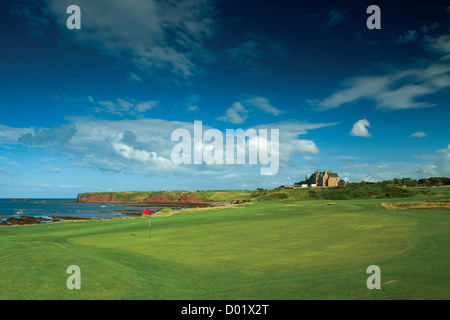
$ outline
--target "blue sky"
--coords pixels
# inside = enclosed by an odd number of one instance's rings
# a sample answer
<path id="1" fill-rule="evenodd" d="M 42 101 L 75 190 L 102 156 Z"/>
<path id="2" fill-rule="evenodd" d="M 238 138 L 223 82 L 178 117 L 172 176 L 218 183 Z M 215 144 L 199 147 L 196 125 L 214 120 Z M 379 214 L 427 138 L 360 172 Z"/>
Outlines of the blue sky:
<path id="1" fill-rule="evenodd" d="M 270 188 L 299 181 L 316 170 L 334 170 L 346 181 L 374 181 L 406 177 L 450 176 L 449 94 L 450 82 L 450 6 L 443 1 L 319 1 L 217 1 L 209 0 L 163 1 L 149 0 L 119 1 L 56 0 L 24 1 L 3 1 L 0 5 L 1 48 L 0 60 L 0 197 L 75 197 L 79 192 L 183 189 L 187 190 L 212 189 Z M 203 127 L 217 130 L 263 128 L 279 130 L 279 171 L 274 175 L 260 176 L 261 164 L 225 165 L 189 164 L 173 165 L 171 151 L 177 142 L 171 141 L 171 134 L 180 127 L 192 132 L 194 121 L 202 121 Z M 77 4 L 81 10 L 81 29 L 69 30 L 66 25 L 68 5 Z M 381 9 L 381 29 L 368 30 L 366 8 L 376 3 Z"/>

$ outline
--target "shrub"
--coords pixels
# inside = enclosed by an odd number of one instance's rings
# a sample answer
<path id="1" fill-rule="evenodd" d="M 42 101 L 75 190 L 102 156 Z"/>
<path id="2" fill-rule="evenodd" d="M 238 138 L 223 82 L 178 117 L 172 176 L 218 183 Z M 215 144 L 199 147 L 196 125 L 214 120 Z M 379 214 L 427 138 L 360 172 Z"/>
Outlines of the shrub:
<path id="1" fill-rule="evenodd" d="M 377 184 L 354 183 L 344 186 L 325 188 L 290 189 L 280 189 L 278 188 L 270 190 L 256 190 L 251 196 L 252 199 L 259 200 L 270 200 L 274 201 L 291 200 L 311 199 L 342 200 L 380 198 L 399 198 L 410 197 L 418 195 L 426 195 L 431 194 L 429 190 L 412 189 L 398 186 L 391 184 Z"/>

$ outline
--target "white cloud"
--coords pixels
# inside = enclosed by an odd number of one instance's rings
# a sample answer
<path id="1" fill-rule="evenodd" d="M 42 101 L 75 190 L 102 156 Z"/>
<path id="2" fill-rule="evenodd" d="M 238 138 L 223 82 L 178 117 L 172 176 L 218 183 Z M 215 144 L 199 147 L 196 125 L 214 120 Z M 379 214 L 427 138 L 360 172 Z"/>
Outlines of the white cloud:
<path id="1" fill-rule="evenodd" d="M 67 144 L 71 140 L 73 136 L 76 132 L 76 128 L 75 124 L 72 123 L 68 124 L 64 124 L 59 127 L 43 128 L 34 128 L 32 133 L 30 132 L 24 134 L 20 136 L 17 140 L 18 142 L 30 145 L 38 145 L 52 146 L 50 145 L 61 146 Z"/>
<path id="2" fill-rule="evenodd" d="M 320 142 L 304 137 L 312 131 L 336 125 L 338 123 L 316 123 L 282 122 L 253 126 L 254 130 L 267 129 L 270 137 L 270 129 L 279 129 L 279 172 L 273 176 L 260 176 L 261 164 L 253 165 L 246 164 L 240 165 L 184 165 L 174 166 L 171 160 L 172 148 L 178 143 L 171 141 L 171 134 L 176 129 L 184 128 L 190 132 L 193 138 L 193 122 L 171 121 L 145 118 L 141 119 L 110 121 L 94 119 L 86 117 L 72 117 L 67 119 L 77 129 L 69 141 L 63 144 L 46 143 L 42 138 L 42 144 L 34 147 L 41 147 L 40 157 L 48 155 L 57 160 L 59 164 L 48 168 L 60 167 L 64 160 L 64 174 L 70 174 L 72 164 L 80 174 L 68 183 L 55 182 L 54 185 L 84 184 L 80 179 L 91 179 L 104 184 L 103 190 L 111 186 L 109 178 L 111 172 L 125 177 L 118 186 L 111 188 L 149 188 L 186 189 L 213 188 L 218 185 L 230 188 L 242 188 L 243 183 L 250 189 L 259 187 L 270 188 L 297 181 L 299 177 L 298 170 L 305 170 L 305 166 L 298 168 L 297 155 L 311 155 L 320 156 Z M 16 135 L 11 135 L 10 140 L 16 149 L 21 147 Z M 28 133 L 27 129 L 5 127 L 7 131 Z M 224 181 L 224 177 L 231 174 L 236 178 Z M 233 125 L 230 129 L 251 129 Z M 210 128 L 207 124 L 203 124 L 203 132 Z M 90 189 L 100 185 L 94 181 Z M 206 143 L 202 148 L 207 149 L 210 144 Z M 3 175 L 8 176 L 6 167 Z M 51 177 L 59 177 L 56 173 Z M 86 171 L 90 177 L 85 177 Z M 128 184 L 124 181 L 134 181 Z M 316 169 L 307 167 L 311 171 Z M 224 141 L 224 151 L 226 146 Z"/>
<path id="3" fill-rule="evenodd" d="M 437 22 L 435 22 L 431 24 L 426 25 L 428 24 L 421 25 L 420 28 L 419 27 L 421 33 L 425 33 L 425 34 L 432 30 L 433 30 L 439 27 L 439 23 Z"/>
<path id="4" fill-rule="evenodd" d="M 394 42 L 399 43 L 408 43 L 416 41 L 418 38 L 418 32 L 414 30 L 407 30 L 403 35 L 397 36 L 394 40 Z"/>
<path id="5" fill-rule="evenodd" d="M 439 153 L 444 154 L 448 157 L 450 157 L 450 144 L 446 147 L 448 148 L 438 150 L 435 152 Z"/>
<path id="6" fill-rule="evenodd" d="M 39 167 L 41 168 L 35 171 L 37 172 L 50 173 L 59 173 L 63 172 L 63 170 L 59 168 L 55 168 L 51 166 L 47 165 L 43 165 Z"/>
<path id="7" fill-rule="evenodd" d="M 254 96 L 256 97 L 250 98 L 245 100 L 244 104 L 249 104 L 265 112 L 276 116 L 284 112 L 271 105 L 268 99 L 264 97 Z"/>
<path id="8" fill-rule="evenodd" d="M 201 110 L 200 109 L 199 104 L 201 103 L 202 99 L 200 95 L 193 93 L 191 93 L 186 97 L 185 102 L 186 110 L 192 112 Z"/>
<path id="9" fill-rule="evenodd" d="M 226 110 L 226 115 L 224 116 L 218 117 L 217 120 L 234 123 L 235 124 L 240 124 L 244 122 L 246 120 L 248 113 L 247 109 L 239 102 L 235 102 L 231 107 Z"/>
<path id="10" fill-rule="evenodd" d="M 424 132 L 414 132 L 416 133 L 411 133 L 413 134 L 409 135 L 409 137 L 422 138 L 426 137 L 428 135 Z"/>
<path id="11" fill-rule="evenodd" d="M 141 102 L 135 105 L 135 108 L 138 113 L 142 113 L 152 109 L 153 108 L 157 106 L 158 106 L 159 102 L 157 101 L 143 101 L 145 102 Z"/>
<path id="12" fill-rule="evenodd" d="M 23 132 L 21 136 L 17 134 L 10 136 L 10 143 L 27 145 L 31 143 L 36 147 L 40 147 L 59 159 L 64 159 L 74 166 L 92 168 L 103 171 L 125 174 L 152 175 L 165 176 L 173 174 L 186 177 L 198 176 L 200 174 L 213 178 L 221 179 L 225 174 L 236 173 L 240 174 L 242 179 L 245 177 L 253 179 L 257 186 L 262 180 L 259 171 L 259 165 L 187 165 L 175 166 L 171 159 L 172 148 L 178 143 L 171 140 L 172 132 L 176 129 L 184 128 L 193 134 L 193 123 L 155 119 L 144 119 L 115 121 L 95 120 L 88 118 L 73 118 L 71 123 L 51 129 L 43 128 L 35 132 L 27 129 L 4 127 L 7 131 Z M 311 123 L 281 122 L 252 127 L 256 130 L 267 129 L 270 136 L 270 129 L 279 129 L 279 146 L 280 176 L 291 172 L 285 168 L 293 166 L 292 157 L 301 154 L 319 154 L 320 150 L 316 142 L 299 136 L 306 135 L 310 131 L 335 125 L 337 123 Z M 70 139 L 63 138 L 60 144 L 54 136 L 72 128 Z M 39 172 L 52 173 L 61 172 L 61 169 L 50 166 L 42 166 Z M 210 126 L 203 124 L 203 131 L 207 130 Z M 261 146 L 268 145 L 258 140 Z M 204 149 L 208 148 L 208 144 L 204 144 Z M 7 174 L 6 170 L 2 173 Z"/>
<path id="13" fill-rule="evenodd" d="M 242 101 L 234 103 L 231 107 L 226 110 L 226 115 L 217 118 L 217 120 L 239 124 L 244 123 L 247 118 L 249 114 L 254 114 L 260 111 L 273 115 L 277 116 L 283 113 L 283 111 L 278 109 L 272 105 L 268 99 L 264 97 L 258 96 L 253 96 Z"/>
<path id="14" fill-rule="evenodd" d="M 188 111 L 198 111 L 201 109 L 196 105 L 189 105 L 187 108 Z"/>
<path id="15" fill-rule="evenodd" d="M 96 105 L 92 108 L 96 112 L 106 112 L 118 115 L 132 115 L 137 116 L 158 106 L 159 102 L 155 100 L 151 100 L 138 102 L 134 99 L 128 100 L 122 99 L 118 99 L 115 101 L 106 100 L 102 100 L 96 101 L 93 97 L 89 96 L 88 101 Z"/>
<path id="16" fill-rule="evenodd" d="M 366 119 L 363 119 L 359 120 L 354 124 L 352 129 L 350 133 L 350 135 L 354 136 L 365 137 L 371 137 L 371 134 L 368 132 L 367 127 L 370 127 L 370 124 L 368 120 Z"/>
<path id="17" fill-rule="evenodd" d="M 315 142 L 311 140 L 304 139 L 300 139 L 299 136 L 308 134 L 309 130 L 315 130 L 336 125 L 338 123 L 308 123 L 286 122 L 281 122 L 272 124 L 260 125 L 253 127 L 256 129 L 279 129 L 279 135 L 280 139 L 279 144 L 280 164 L 285 164 L 290 162 L 291 157 L 298 154 L 319 154 L 320 151 Z"/>
<path id="18" fill-rule="evenodd" d="M 315 106 L 318 110 L 326 110 L 338 107 L 344 104 L 356 101 L 362 98 L 373 97 L 379 92 L 385 90 L 390 82 L 389 76 L 365 76 L 363 77 L 359 77 L 348 79 L 344 83 L 348 88 L 339 91 L 322 100 L 308 100 L 307 102 L 311 105 Z"/>
<path id="19" fill-rule="evenodd" d="M 314 141 L 309 140 L 299 139 L 299 140 L 287 142 L 283 142 L 280 147 L 283 152 L 287 155 L 286 158 L 291 156 L 295 154 L 300 154 L 307 153 L 318 154 L 319 150 L 317 146 Z"/>
<path id="20" fill-rule="evenodd" d="M 442 35 L 434 38 L 427 35 L 424 40 L 425 45 L 429 50 L 434 51 L 441 54 L 446 54 L 450 53 L 450 35 Z"/>
<path id="21" fill-rule="evenodd" d="M 342 88 L 322 99 L 310 99 L 305 101 L 319 111 L 327 110 L 364 99 L 374 102 L 378 109 L 401 110 L 433 107 L 434 104 L 423 101 L 418 101 L 418 99 L 441 91 L 450 87 L 450 35 L 430 36 L 428 32 L 439 27 L 437 23 L 419 26 L 421 34 L 414 30 L 409 30 L 393 40 L 398 43 L 405 43 L 417 41 L 426 49 L 436 54 L 437 58 L 423 60 L 420 67 L 391 68 L 390 72 L 378 75 L 366 76 L 358 76 L 347 79 L 342 83 Z"/>
<path id="22" fill-rule="evenodd" d="M 38 30 L 42 27 L 49 28 L 49 21 L 54 22 L 60 30 L 60 34 L 64 39 L 66 43 L 76 43 L 90 47 L 123 63 L 132 65 L 142 74 L 150 74 L 157 70 L 165 70 L 175 75 L 179 78 L 189 78 L 199 72 L 199 65 L 211 59 L 211 53 L 205 48 L 205 41 L 213 36 L 217 27 L 214 18 L 215 10 L 210 0 L 159 1 L 155 0 L 135 0 L 131 1 L 111 0 L 78 0 L 76 4 L 81 8 L 82 20 L 81 25 L 82 29 L 75 32 L 67 32 L 66 23 L 66 8 L 73 3 L 69 0 L 41 0 L 41 7 L 27 5 L 26 9 L 16 9 L 15 13 L 24 17 Z M 134 80 L 139 81 L 143 79 L 132 71 L 128 76 Z M 42 17 L 39 21 L 36 17 Z"/>
<path id="23" fill-rule="evenodd" d="M 138 75 L 132 72 L 129 75 L 130 80 L 131 80 L 142 83 L 144 82 L 142 78 Z"/>
<path id="24" fill-rule="evenodd" d="M 175 166 L 172 161 L 163 157 L 159 156 L 156 152 L 152 151 L 150 152 L 145 150 L 137 149 L 124 143 L 117 141 L 112 142 L 112 146 L 116 153 L 129 160 L 135 160 L 144 164 L 145 165 L 157 170 L 174 170 Z"/>
<path id="25" fill-rule="evenodd" d="M 379 109 L 380 108 L 395 110 L 424 108 L 433 106 L 435 105 L 423 102 L 416 102 L 414 99 L 421 96 L 426 95 L 433 93 L 437 91 L 436 87 L 432 87 L 427 85 L 407 85 L 395 90 L 388 90 L 381 92 L 373 99 L 377 101 Z"/>
<path id="26" fill-rule="evenodd" d="M 450 87 L 450 64 L 442 63 L 433 63 L 423 68 L 413 68 L 401 70 L 388 74 L 377 76 L 364 76 L 347 79 L 344 83 L 345 88 L 337 91 L 325 99 L 307 100 L 308 103 L 320 111 L 327 110 L 339 107 L 345 104 L 355 102 L 361 99 L 366 99 L 371 100 L 376 103 L 377 108 L 393 110 L 425 108 L 435 106 L 431 103 L 416 101 L 416 99 L 442 90 Z"/>
<path id="27" fill-rule="evenodd" d="M 446 148 L 438 150 L 432 154 L 412 155 L 410 161 L 399 161 L 384 163 L 350 163 L 345 165 L 340 168 L 336 169 L 341 177 L 346 176 L 351 182 L 368 181 L 375 181 L 390 180 L 396 178 L 405 178 L 407 177 L 415 179 L 428 178 L 434 176 L 450 176 L 450 144 Z"/>
<path id="28" fill-rule="evenodd" d="M 0 124 L 0 143 L 3 144 L 17 144 L 18 139 L 23 135 L 28 134 L 32 134 L 34 130 L 32 129 L 34 128 L 18 128 L 10 127 L 3 125 Z"/>
<path id="29" fill-rule="evenodd" d="M 11 13 L 26 18 L 30 26 L 26 32 L 31 35 L 45 38 L 43 30 L 47 30 L 52 24 L 52 20 L 44 14 L 42 12 L 41 3 L 36 1 L 15 1 L 11 3 Z"/>

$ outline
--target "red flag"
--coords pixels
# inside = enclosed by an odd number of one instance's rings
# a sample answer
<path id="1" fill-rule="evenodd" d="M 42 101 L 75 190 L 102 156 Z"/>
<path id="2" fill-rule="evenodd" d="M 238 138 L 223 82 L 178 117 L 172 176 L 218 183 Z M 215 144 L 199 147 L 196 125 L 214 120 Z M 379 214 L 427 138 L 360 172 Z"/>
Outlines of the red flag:
<path id="1" fill-rule="evenodd" d="M 144 209 L 143 211 L 143 215 L 150 215 L 150 213 L 149 209 Z"/>

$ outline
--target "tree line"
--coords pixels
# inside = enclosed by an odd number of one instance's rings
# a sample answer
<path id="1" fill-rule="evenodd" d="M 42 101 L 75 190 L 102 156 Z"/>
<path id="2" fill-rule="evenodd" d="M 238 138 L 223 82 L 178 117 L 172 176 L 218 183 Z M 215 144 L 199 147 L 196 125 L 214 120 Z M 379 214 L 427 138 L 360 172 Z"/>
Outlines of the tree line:
<path id="1" fill-rule="evenodd" d="M 428 187 L 437 186 L 450 185 L 450 177 L 430 177 L 428 178 L 417 179 L 407 178 L 397 178 L 390 180 L 386 180 L 380 181 L 375 183 L 362 181 L 361 184 L 385 184 L 401 186 L 414 187 Z"/>

